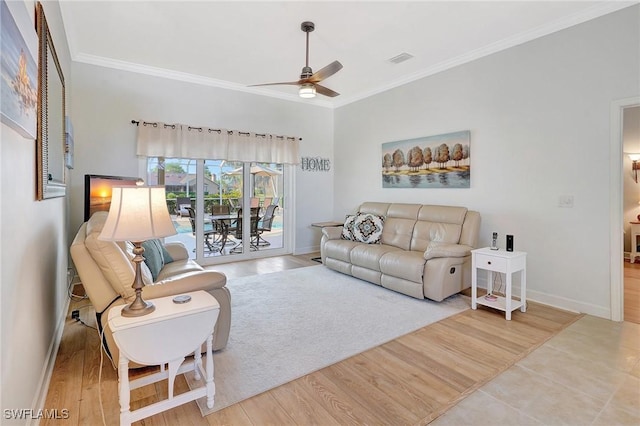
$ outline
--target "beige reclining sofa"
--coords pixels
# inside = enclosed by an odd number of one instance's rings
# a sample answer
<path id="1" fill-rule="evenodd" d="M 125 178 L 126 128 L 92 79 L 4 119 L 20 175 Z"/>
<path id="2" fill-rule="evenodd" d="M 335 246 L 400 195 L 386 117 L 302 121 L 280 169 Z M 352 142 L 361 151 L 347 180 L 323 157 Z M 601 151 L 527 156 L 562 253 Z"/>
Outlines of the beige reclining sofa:
<path id="1" fill-rule="evenodd" d="M 332 269 L 382 286 L 416 298 L 425 298 L 440 301 L 469 287 L 471 283 L 471 250 L 477 246 L 480 223 L 480 214 L 463 207 L 411 204 L 368 202 L 361 205 L 354 219 L 355 223 L 365 224 L 372 229 L 364 233 L 380 231 L 379 240 L 363 242 L 345 238 L 342 233 L 350 234 L 342 227 L 324 227 L 321 243 L 321 256 L 323 264 Z"/>
<path id="2" fill-rule="evenodd" d="M 96 312 L 97 323 L 100 331 L 104 330 L 104 338 L 115 369 L 118 364 L 118 350 L 108 326 L 108 313 L 113 307 L 129 303 L 136 297 L 132 285 L 135 274 L 133 263 L 133 244 L 127 242 L 117 243 L 98 239 L 107 217 L 108 212 L 95 212 L 88 221 L 82 224 L 71 245 L 70 252 L 79 277 L 88 296 Z M 213 350 L 223 349 L 228 341 L 231 317 L 230 294 L 226 286 L 226 275 L 213 271 L 206 271 L 194 261 L 189 259 L 188 252 L 183 243 L 167 243 L 165 247 L 173 261 L 163 265 L 154 283 L 150 270 L 142 263 L 144 287 L 142 294 L 145 300 L 200 290 L 206 290 L 219 301 L 220 310 L 214 333 Z"/>

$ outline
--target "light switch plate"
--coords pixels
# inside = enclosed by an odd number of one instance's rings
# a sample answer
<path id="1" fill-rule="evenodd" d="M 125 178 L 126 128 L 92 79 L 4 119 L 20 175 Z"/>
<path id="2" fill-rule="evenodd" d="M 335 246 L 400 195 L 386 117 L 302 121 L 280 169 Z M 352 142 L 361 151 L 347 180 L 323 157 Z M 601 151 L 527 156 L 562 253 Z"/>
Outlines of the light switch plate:
<path id="1" fill-rule="evenodd" d="M 571 195 L 560 195 L 558 201 L 558 207 L 565 208 L 573 208 L 574 204 L 574 197 Z"/>

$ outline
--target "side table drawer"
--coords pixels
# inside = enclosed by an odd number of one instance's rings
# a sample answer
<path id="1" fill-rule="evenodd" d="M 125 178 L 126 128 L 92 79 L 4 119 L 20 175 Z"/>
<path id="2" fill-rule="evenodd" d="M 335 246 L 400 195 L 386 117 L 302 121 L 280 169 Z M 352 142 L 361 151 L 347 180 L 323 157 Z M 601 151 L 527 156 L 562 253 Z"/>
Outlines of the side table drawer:
<path id="1" fill-rule="evenodd" d="M 507 266 L 507 259 L 483 254 L 476 254 L 475 259 L 475 267 L 477 268 L 499 272 L 506 272 Z"/>

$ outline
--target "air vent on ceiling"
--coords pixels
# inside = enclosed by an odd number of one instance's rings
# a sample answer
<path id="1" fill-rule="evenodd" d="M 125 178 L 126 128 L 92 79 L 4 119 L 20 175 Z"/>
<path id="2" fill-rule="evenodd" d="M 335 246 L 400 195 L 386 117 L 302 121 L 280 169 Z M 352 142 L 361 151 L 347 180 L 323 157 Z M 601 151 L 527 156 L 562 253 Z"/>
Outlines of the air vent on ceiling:
<path id="1" fill-rule="evenodd" d="M 395 64 L 398 64 L 408 60 L 414 57 L 414 56 L 408 53 L 404 52 L 400 54 L 389 59 L 387 61 Z"/>

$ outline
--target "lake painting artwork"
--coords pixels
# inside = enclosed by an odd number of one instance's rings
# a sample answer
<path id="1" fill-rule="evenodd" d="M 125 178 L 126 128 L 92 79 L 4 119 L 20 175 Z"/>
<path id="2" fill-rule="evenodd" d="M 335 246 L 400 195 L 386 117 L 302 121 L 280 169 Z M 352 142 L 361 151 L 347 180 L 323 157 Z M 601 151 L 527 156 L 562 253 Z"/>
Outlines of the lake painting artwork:
<path id="1" fill-rule="evenodd" d="M 382 182 L 383 188 L 470 188 L 470 130 L 386 143 L 382 143 Z"/>
<path id="2" fill-rule="evenodd" d="M 37 37 L 34 26 L 29 20 L 26 8 L 22 2 L 11 2 L 12 11 L 10 11 L 7 1 L 2 1 L 0 5 L 1 32 L 0 43 L 1 47 L 0 62 L 1 80 L 0 85 L 1 91 L 0 114 L 1 121 L 21 134 L 25 138 L 35 139 L 37 120 L 37 74 L 38 70 L 35 58 L 37 54 Z M 16 21 L 22 22 L 29 33 L 25 35 L 21 33 Z"/>

